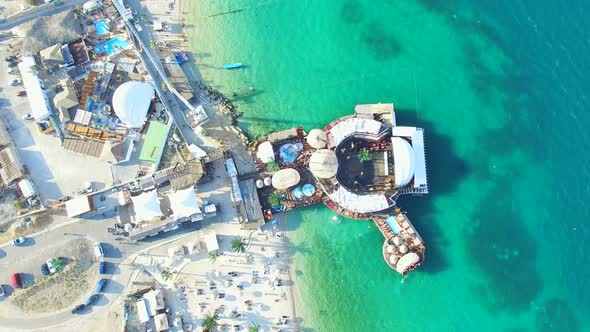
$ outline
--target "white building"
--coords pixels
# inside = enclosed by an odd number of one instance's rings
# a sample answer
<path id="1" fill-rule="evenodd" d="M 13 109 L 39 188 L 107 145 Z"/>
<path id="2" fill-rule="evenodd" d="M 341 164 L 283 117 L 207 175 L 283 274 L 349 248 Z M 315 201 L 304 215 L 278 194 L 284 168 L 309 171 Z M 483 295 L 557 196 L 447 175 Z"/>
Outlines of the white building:
<path id="1" fill-rule="evenodd" d="M 113 94 L 112 103 L 113 108 L 117 116 L 123 123 L 127 127 L 131 129 L 141 128 L 146 120 L 146 116 L 149 110 L 150 105 L 154 96 L 154 88 L 151 84 L 143 82 L 131 81 L 132 82 L 127 82 L 118 87 Z"/>
<path id="2" fill-rule="evenodd" d="M 37 65 L 33 56 L 29 53 L 22 56 L 21 61 L 18 65 L 21 75 L 24 87 L 27 91 L 27 95 L 32 111 L 33 117 L 37 120 L 47 120 L 52 112 L 49 100 L 43 86 L 43 82 L 39 79 L 35 68 Z"/>

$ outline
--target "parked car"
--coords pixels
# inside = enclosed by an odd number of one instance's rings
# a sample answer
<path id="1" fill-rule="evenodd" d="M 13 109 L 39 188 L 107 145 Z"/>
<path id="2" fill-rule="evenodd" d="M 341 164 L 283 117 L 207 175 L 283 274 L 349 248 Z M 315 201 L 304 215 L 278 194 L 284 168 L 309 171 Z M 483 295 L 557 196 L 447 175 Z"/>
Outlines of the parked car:
<path id="1" fill-rule="evenodd" d="M 18 79 L 13 79 L 15 80 L 12 80 L 11 84 L 12 86 L 16 86 L 22 84 L 22 80 Z"/>
<path id="2" fill-rule="evenodd" d="M 8 67 L 11 68 L 15 67 L 19 64 L 18 63 L 17 61 L 11 61 L 8 63 Z"/>
<path id="3" fill-rule="evenodd" d="M 11 68 L 6 72 L 11 75 L 18 73 L 18 69 L 14 68 Z"/>
<path id="4" fill-rule="evenodd" d="M 93 247 L 94 249 L 95 257 L 96 255 L 97 259 L 103 257 L 104 255 L 104 251 L 101 244 L 97 242 L 98 243 L 95 243 Z"/>
<path id="5" fill-rule="evenodd" d="M 6 295 L 6 291 L 5 291 L 3 286 L 0 284 L 0 297 L 4 297 Z"/>
<path id="6" fill-rule="evenodd" d="M 86 305 L 85 304 L 81 304 L 77 306 L 73 309 L 71 310 L 72 314 L 76 314 L 80 312 L 86 308 Z"/>
<path id="7" fill-rule="evenodd" d="M 32 115 L 27 113 L 28 114 L 23 115 L 22 118 L 24 120 L 32 120 L 35 118 Z"/>
<path id="8" fill-rule="evenodd" d="M 20 273 L 15 273 L 10 276 L 11 284 L 15 289 L 23 288 L 22 287 L 22 282 Z"/>
<path id="9" fill-rule="evenodd" d="M 99 262 L 99 274 L 105 274 L 106 272 L 106 262 Z"/>
<path id="10" fill-rule="evenodd" d="M 84 187 L 86 192 L 89 193 L 93 192 L 94 190 L 92 182 L 91 183 L 90 181 L 85 183 L 85 187 Z"/>
<path id="11" fill-rule="evenodd" d="M 94 294 L 88 298 L 84 304 L 87 307 L 92 305 L 99 297 L 99 295 L 98 294 Z"/>
<path id="12" fill-rule="evenodd" d="M 105 279 L 100 279 L 97 283 L 96 287 L 95 288 L 95 293 L 100 293 L 102 290 L 107 280 Z"/>
<path id="13" fill-rule="evenodd" d="M 142 27 L 138 24 L 140 23 L 135 23 L 135 28 L 138 29 L 136 30 L 140 32 L 142 31 Z"/>
<path id="14" fill-rule="evenodd" d="M 14 55 L 12 55 L 5 58 L 6 63 L 7 62 L 10 62 L 18 60 L 16 59 L 18 58 Z"/>
<path id="15" fill-rule="evenodd" d="M 46 263 L 42 263 L 40 267 L 41 273 L 45 276 L 49 275 L 50 273 L 49 269 Z"/>
<path id="16" fill-rule="evenodd" d="M 22 90 L 18 92 L 17 91 L 17 96 L 27 96 L 27 94 L 26 90 Z"/>
<path id="17" fill-rule="evenodd" d="M 24 244 L 26 242 L 26 238 L 24 237 L 20 237 L 8 243 L 12 246 L 18 246 Z"/>

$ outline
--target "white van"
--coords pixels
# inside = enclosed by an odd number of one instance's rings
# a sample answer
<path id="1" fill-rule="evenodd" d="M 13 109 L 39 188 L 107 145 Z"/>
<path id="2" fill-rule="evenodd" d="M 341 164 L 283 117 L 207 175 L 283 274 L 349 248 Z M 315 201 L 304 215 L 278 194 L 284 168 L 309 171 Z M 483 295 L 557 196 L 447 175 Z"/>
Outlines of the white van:
<path id="1" fill-rule="evenodd" d="M 96 242 L 98 243 L 95 243 L 93 247 L 94 247 L 94 252 L 96 257 L 99 258 L 103 257 L 104 256 L 104 252 L 102 247 L 100 243 Z"/>

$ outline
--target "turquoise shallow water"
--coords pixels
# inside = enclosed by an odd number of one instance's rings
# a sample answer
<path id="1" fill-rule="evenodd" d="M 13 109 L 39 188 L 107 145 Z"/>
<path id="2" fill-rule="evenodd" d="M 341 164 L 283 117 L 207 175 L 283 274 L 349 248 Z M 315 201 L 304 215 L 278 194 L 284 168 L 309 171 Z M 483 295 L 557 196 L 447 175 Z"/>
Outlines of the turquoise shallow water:
<path id="1" fill-rule="evenodd" d="M 322 127 L 336 117 L 352 113 L 357 103 L 395 102 L 399 123 L 425 127 L 431 195 L 423 198 L 403 198 L 397 203 L 406 210 L 427 244 L 427 260 L 421 268 L 404 279 L 386 266 L 380 255 L 383 237 L 370 223 L 342 219 L 335 224 L 330 211 L 319 206 L 284 216 L 288 221 L 295 258 L 296 289 L 305 326 L 319 331 L 465 331 L 590 331 L 584 319 L 590 309 L 589 285 L 590 259 L 584 244 L 590 237 L 586 221 L 590 214 L 587 204 L 590 157 L 582 150 L 588 143 L 589 103 L 587 92 L 590 42 L 584 24 L 590 5 L 577 0 L 563 5 L 547 1 L 445 2 L 434 1 L 304 0 L 269 0 L 265 1 L 219 0 L 191 4 L 188 33 L 199 70 L 211 85 L 230 95 L 252 85 L 256 92 L 235 101 L 244 115 L 239 122 L 253 137 L 275 130 L 301 125 L 308 129 Z M 246 68 L 230 71 L 217 69 L 225 63 L 243 62 Z"/>

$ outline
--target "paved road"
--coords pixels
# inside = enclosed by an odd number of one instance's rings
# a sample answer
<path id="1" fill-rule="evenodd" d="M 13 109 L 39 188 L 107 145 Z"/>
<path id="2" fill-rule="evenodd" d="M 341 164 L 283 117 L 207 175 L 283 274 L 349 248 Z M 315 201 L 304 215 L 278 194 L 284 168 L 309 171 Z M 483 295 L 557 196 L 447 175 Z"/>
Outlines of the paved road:
<path id="1" fill-rule="evenodd" d="M 57 5 L 54 3 L 50 3 L 46 4 L 36 7 L 30 9 L 25 12 L 13 15 L 5 19 L 4 22 L 0 23 L 0 31 L 12 29 L 14 27 L 40 17 L 53 15 L 75 7 L 76 5 L 80 5 L 84 3 L 84 0 L 62 0 L 62 5 Z"/>

